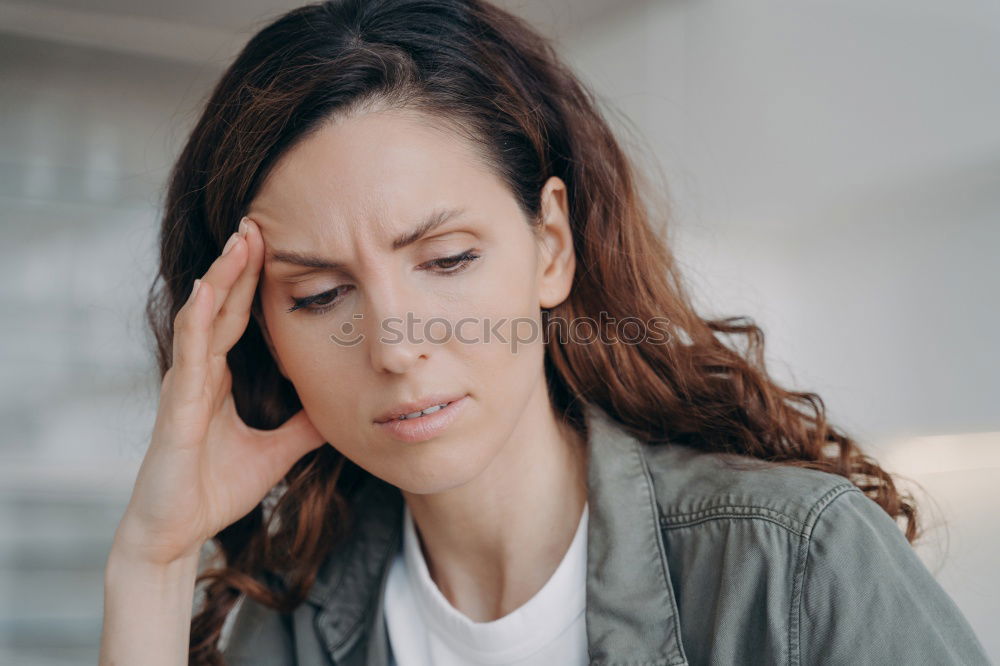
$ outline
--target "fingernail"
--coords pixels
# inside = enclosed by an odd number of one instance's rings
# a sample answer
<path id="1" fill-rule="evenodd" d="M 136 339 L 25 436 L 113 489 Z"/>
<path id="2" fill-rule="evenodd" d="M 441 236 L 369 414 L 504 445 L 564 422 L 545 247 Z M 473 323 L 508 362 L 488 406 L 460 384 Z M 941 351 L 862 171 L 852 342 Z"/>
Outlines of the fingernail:
<path id="1" fill-rule="evenodd" d="M 223 256 L 227 254 L 232 248 L 235 244 L 237 240 L 238 235 L 234 233 L 230 237 L 226 243 L 223 249 L 222 254 Z"/>
<path id="2" fill-rule="evenodd" d="M 241 220 L 239 226 L 239 234 L 245 237 L 248 230 L 247 220 L 250 219 L 245 216 Z"/>
<path id="3" fill-rule="evenodd" d="M 194 299 L 201 284 L 201 279 L 195 279 L 193 287 L 189 300 L 193 300 Z"/>

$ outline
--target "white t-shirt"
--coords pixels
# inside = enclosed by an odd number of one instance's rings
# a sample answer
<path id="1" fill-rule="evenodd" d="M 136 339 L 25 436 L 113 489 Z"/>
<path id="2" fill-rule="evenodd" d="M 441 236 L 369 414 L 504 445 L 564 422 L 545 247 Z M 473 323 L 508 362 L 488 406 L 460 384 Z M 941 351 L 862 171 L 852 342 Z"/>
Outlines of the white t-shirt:
<path id="1" fill-rule="evenodd" d="M 520 607 L 501 618 L 487 622 L 475 622 L 452 606 L 429 575 L 409 508 L 404 506 L 403 546 L 391 564 L 385 591 L 385 619 L 393 655 L 392 666 L 434 666 L 515 665 L 519 666 L 584 665 L 588 663 L 587 640 L 585 624 L 588 508 L 585 504 L 574 538 L 558 567 L 540 590 Z"/>

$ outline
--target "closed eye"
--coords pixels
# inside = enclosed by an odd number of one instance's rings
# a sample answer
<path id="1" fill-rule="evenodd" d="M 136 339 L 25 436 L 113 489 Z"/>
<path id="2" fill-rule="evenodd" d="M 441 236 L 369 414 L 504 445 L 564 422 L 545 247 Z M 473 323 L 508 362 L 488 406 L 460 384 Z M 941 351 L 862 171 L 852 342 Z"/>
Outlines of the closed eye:
<path id="1" fill-rule="evenodd" d="M 290 313 L 296 310 L 300 309 L 311 314 L 321 314 L 330 310 L 338 303 L 337 297 L 349 288 L 342 285 L 334 289 L 310 296 L 292 300 L 293 305 L 286 311 Z M 458 255 L 440 258 L 427 262 L 423 266 L 436 267 L 438 275 L 447 276 L 453 276 L 466 270 L 480 256 L 470 249 Z"/>

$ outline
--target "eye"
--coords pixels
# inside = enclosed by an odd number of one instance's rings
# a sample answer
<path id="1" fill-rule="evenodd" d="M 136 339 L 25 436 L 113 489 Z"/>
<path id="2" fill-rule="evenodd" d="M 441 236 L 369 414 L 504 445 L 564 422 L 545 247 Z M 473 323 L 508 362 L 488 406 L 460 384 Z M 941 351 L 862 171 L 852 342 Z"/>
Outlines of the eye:
<path id="1" fill-rule="evenodd" d="M 296 310 L 301 309 L 311 314 L 320 314 L 327 311 L 333 307 L 335 303 L 335 299 L 345 287 L 341 286 L 318 294 L 298 299 L 292 298 L 293 306 L 286 311 L 290 313 Z M 312 307 L 317 304 L 321 307 Z"/>
<path id="2" fill-rule="evenodd" d="M 296 310 L 300 309 L 311 314 L 321 314 L 335 307 L 339 295 L 351 287 L 342 286 L 318 294 L 298 299 L 292 298 L 293 305 L 286 311 L 290 313 Z M 426 263 L 425 266 L 432 266 L 438 268 L 438 273 L 443 276 L 455 275 L 467 269 L 471 263 L 481 257 L 470 249 L 458 255 L 436 259 Z"/>
<path id="3" fill-rule="evenodd" d="M 473 250 L 468 250 L 458 255 L 437 259 L 427 263 L 442 269 L 442 274 L 449 275 L 456 274 L 465 270 L 474 260 L 478 259 L 480 255 L 474 254 Z"/>

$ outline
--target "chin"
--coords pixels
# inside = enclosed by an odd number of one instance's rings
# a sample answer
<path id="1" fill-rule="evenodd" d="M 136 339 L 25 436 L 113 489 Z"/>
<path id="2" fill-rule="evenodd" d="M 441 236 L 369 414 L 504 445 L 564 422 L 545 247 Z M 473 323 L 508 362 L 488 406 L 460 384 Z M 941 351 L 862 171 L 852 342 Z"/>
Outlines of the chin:
<path id="1" fill-rule="evenodd" d="M 411 451 L 416 455 L 406 457 L 405 461 L 401 459 L 401 465 L 387 474 L 383 479 L 408 493 L 424 495 L 445 492 L 462 486 L 476 479 L 489 465 L 497 451 L 481 449 L 477 451 L 471 451 L 469 446 L 470 442 L 482 447 L 485 442 L 465 438 L 460 442 L 434 442 L 442 447 L 431 446 L 422 451 Z"/>

